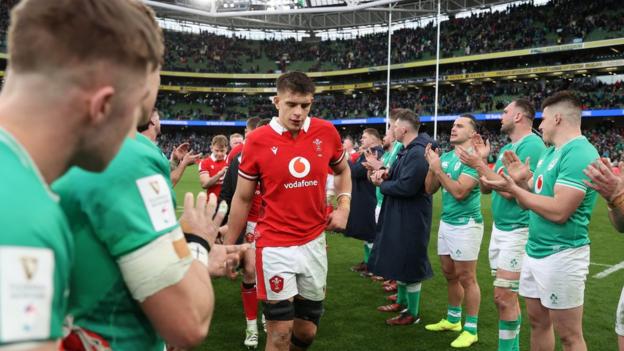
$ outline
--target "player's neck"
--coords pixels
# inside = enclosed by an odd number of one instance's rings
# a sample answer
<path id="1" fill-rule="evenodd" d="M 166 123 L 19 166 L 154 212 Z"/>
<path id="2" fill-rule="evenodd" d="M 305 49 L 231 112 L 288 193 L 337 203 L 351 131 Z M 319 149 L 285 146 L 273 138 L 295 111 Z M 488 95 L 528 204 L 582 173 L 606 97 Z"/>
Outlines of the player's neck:
<path id="1" fill-rule="evenodd" d="M 403 146 L 406 147 L 418 136 L 417 133 L 410 133 L 408 132 L 404 137 L 402 141 Z"/>
<path id="2" fill-rule="evenodd" d="M 54 116 L 61 116 L 58 112 L 50 112 L 50 110 L 38 110 L 32 107 L 20 107 L 20 104 L 6 104 L 0 103 L 0 126 L 13 136 L 21 145 L 29 155 L 38 169 L 46 183 L 50 184 L 68 170 L 71 164 L 74 149 L 77 142 L 74 131 L 71 130 L 71 122 Z"/>
<path id="3" fill-rule="evenodd" d="M 582 135 L 580 128 L 567 127 L 559 130 L 557 132 L 553 137 L 553 145 L 557 148 L 561 147 L 570 141 Z"/>
<path id="4" fill-rule="evenodd" d="M 532 133 L 531 128 L 525 128 L 517 126 L 509 135 L 509 136 L 511 143 L 515 143 L 523 138 L 528 135 Z"/>

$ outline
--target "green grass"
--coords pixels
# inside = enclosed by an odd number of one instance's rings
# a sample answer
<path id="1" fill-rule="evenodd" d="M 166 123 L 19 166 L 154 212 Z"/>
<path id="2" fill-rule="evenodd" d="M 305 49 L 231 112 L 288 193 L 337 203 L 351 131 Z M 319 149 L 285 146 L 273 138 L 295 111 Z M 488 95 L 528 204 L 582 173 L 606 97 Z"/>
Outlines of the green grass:
<path id="1" fill-rule="evenodd" d="M 336 234 L 328 235 L 329 271 L 325 314 L 312 350 L 451 350 L 449 345 L 457 333 L 432 333 L 424 330 L 424 324 L 436 322 L 446 314 L 446 286 L 436 254 L 436 236 L 440 211 L 440 200 L 437 196 L 434 202 L 434 219 L 429 252 L 435 275 L 432 279 L 423 283 L 421 305 L 422 324 L 403 327 L 387 327 L 383 321 L 392 315 L 375 311 L 376 306 L 386 303 L 385 295 L 378 284 L 349 271 L 349 267 L 362 259 L 362 243 Z M 624 279 L 624 270 L 617 271 L 603 279 L 597 279 L 592 276 L 608 267 L 591 264 L 586 289 L 584 323 L 584 333 L 589 350 L 617 350 L 617 339 L 613 329 L 616 308 Z M 216 279 L 214 283 L 216 306 L 209 337 L 197 350 L 245 350 L 242 344 L 245 323 L 240 296 L 240 281 L 233 282 L 226 279 Z M 496 350 L 498 317 L 492 298 L 493 291 L 487 256 L 491 223 L 490 196 L 482 196 L 482 208 L 486 223 L 486 231 L 481 248 L 478 270 L 478 278 L 482 292 L 481 311 L 479 317 L 479 342 L 470 350 Z M 594 212 L 590 230 L 592 240 L 591 263 L 614 265 L 624 260 L 624 236 L 618 235 L 610 226 L 604 201 L 599 200 Z M 190 168 L 176 189 L 178 204 L 182 204 L 182 197 L 186 191 L 196 192 L 200 190 L 196 170 Z M 524 309 L 520 349 L 529 350 L 529 331 L 528 318 Z M 265 339 L 262 332 L 260 342 L 263 346 Z"/>

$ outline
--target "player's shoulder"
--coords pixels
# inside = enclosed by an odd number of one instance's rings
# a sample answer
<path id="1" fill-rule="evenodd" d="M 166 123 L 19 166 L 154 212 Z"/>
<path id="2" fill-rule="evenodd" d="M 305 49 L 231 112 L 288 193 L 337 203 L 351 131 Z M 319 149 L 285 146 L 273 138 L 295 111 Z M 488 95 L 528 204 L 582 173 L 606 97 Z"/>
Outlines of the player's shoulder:
<path id="1" fill-rule="evenodd" d="M 562 148 L 561 152 L 567 157 L 581 161 L 582 160 L 589 159 L 592 161 L 599 156 L 598 152 L 594 145 L 584 136 L 579 136 L 565 144 Z"/>
<path id="2" fill-rule="evenodd" d="M 333 123 L 327 120 L 322 119 L 315 117 L 309 117 L 310 119 L 310 127 L 308 127 L 312 130 L 317 130 L 324 133 L 337 133 L 337 131 Z"/>

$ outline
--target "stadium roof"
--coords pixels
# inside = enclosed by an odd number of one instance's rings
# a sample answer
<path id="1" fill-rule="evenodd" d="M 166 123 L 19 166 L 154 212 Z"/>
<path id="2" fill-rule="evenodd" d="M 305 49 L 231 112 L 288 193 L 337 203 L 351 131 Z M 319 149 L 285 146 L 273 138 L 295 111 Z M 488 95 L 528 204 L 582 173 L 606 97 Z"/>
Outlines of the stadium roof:
<path id="1" fill-rule="evenodd" d="M 161 17 L 230 28 L 304 31 L 311 32 L 332 29 L 352 28 L 376 25 L 387 25 L 389 6 L 392 6 L 392 23 L 418 20 L 435 16 L 438 4 L 438 0 L 240 0 L 143 0 L 154 8 Z M 519 1 L 489 0 L 441 0 L 441 10 L 443 14 L 449 15 L 466 11 L 487 9 L 493 6 Z"/>

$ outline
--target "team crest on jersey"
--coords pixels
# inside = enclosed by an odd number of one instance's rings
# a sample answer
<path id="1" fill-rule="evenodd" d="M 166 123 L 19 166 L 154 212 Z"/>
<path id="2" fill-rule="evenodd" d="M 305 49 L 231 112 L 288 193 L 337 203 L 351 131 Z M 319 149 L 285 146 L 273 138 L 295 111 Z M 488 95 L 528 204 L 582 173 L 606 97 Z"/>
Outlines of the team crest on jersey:
<path id="1" fill-rule="evenodd" d="M 441 167 L 444 169 L 446 169 L 448 166 L 448 161 L 445 161 L 441 163 Z"/>
<path id="2" fill-rule="evenodd" d="M 289 166 L 288 164 L 290 174 L 296 178 L 303 178 L 309 174 L 311 168 L 310 163 L 306 158 L 302 157 L 295 157 L 289 162 Z"/>
<path id="3" fill-rule="evenodd" d="M 278 293 L 282 291 L 283 290 L 284 282 L 283 278 L 279 276 L 273 276 L 269 281 L 271 290 L 276 293 Z"/>
<path id="4" fill-rule="evenodd" d="M 315 146 L 315 150 L 319 156 L 323 156 L 320 154 L 322 153 L 322 149 L 321 144 L 322 146 L 322 141 L 320 139 L 316 138 L 313 142 L 314 146 Z"/>
<path id="5" fill-rule="evenodd" d="M 552 170 L 558 161 L 558 158 L 556 158 L 550 162 L 547 168 L 548 171 Z"/>
<path id="6" fill-rule="evenodd" d="M 31 280 L 37 271 L 38 267 L 38 261 L 36 257 L 32 257 L 24 256 L 21 259 L 22 267 L 27 280 Z"/>
<path id="7" fill-rule="evenodd" d="M 543 176 L 544 175 L 539 175 L 536 180 L 535 188 L 535 192 L 539 194 L 542 191 L 544 183 Z"/>

